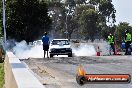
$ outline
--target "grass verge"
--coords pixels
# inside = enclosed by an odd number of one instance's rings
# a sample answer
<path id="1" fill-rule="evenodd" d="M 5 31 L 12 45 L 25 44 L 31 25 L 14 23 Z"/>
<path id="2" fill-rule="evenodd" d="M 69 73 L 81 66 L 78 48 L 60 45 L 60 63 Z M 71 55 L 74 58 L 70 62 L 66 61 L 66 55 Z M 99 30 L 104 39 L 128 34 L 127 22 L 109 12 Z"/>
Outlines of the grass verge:
<path id="1" fill-rule="evenodd" d="M 4 63 L 0 63 L 0 88 L 3 88 L 4 82 Z"/>

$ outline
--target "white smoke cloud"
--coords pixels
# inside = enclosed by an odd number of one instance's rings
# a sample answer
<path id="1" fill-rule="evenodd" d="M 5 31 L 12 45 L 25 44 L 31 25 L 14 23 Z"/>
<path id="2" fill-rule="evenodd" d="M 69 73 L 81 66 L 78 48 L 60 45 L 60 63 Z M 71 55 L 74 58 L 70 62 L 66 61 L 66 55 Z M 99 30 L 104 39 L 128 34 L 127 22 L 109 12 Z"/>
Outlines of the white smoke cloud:
<path id="1" fill-rule="evenodd" d="M 75 55 L 76 56 L 95 56 L 96 55 L 96 51 L 93 45 L 84 44 L 80 44 L 78 47 L 74 48 L 73 47 L 73 52 Z"/>
<path id="2" fill-rule="evenodd" d="M 13 49 L 13 51 L 18 58 L 22 59 L 26 59 L 30 57 L 35 58 L 42 58 L 43 56 L 43 49 L 42 45 L 31 46 L 27 45 L 26 41 L 21 41 L 20 43 L 16 43 L 16 45 Z"/>
<path id="3" fill-rule="evenodd" d="M 107 42 L 104 42 L 100 43 L 80 43 L 76 48 L 75 46 L 77 45 L 73 44 L 72 46 L 72 50 L 74 55 L 77 56 L 95 56 L 97 52 L 96 53 L 97 49 L 97 46 L 99 46 L 101 53 L 101 55 L 109 55 L 109 44 L 108 46 Z M 34 58 L 43 58 L 44 54 L 43 50 L 43 46 L 41 45 L 31 46 L 26 43 L 26 41 L 22 41 L 18 43 L 19 42 L 17 42 L 15 47 L 13 47 L 13 51 L 16 56 L 21 59 Z M 62 55 L 61 57 L 63 57 Z"/>
<path id="4" fill-rule="evenodd" d="M 110 46 L 106 41 L 102 40 L 95 40 L 94 42 L 90 42 L 89 40 L 89 42 L 81 43 L 78 47 L 74 47 L 73 50 L 73 54 L 74 52 L 75 56 L 96 56 L 97 52 L 100 52 L 101 57 L 102 56 L 106 55 L 110 55 Z M 98 48 L 99 46 L 99 50 Z"/>
<path id="5" fill-rule="evenodd" d="M 102 43 L 98 43 L 99 48 L 101 52 L 101 55 L 110 55 L 110 45 L 106 42 L 105 41 Z"/>

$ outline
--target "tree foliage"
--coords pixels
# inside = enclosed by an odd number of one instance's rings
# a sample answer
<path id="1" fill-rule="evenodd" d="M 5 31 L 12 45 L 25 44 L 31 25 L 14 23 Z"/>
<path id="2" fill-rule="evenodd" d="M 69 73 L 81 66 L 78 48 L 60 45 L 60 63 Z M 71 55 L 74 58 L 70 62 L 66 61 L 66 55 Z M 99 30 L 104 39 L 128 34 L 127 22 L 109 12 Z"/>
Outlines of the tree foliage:
<path id="1" fill-rule="evenodd" d="M 116 10 L 115 9 L 113 3 L 112 5 L 112 0 L 90 0 L 90 3 L 94 5 L 96 5 L 96 9 L 99 13 L 100 14 L 104 17 L 106 18 L 104 19 L 108 22 L 115 23 L 116 22 L 115 17 Z M 111 19 L 111 20 L 110 21 L 110 19 Z"/>
<path id="2" fill-rule="evenodd" d="M 75 15 L 74 12 L 75 4 L 74 0 L 66 0 L 65 3 L 62 3 L 59 1 L 54 2 L 56 1 L 50 2 L 49 3 L 49 10 L 52 20 L 53 20 L 52 25 L 53 25 L 52 28 L 54 32 L 51 33 L 53 33 L 55 38 L 61 38 L 59 37 L 63 38 L 67 38 L 65 37 L 71 38 L 71 35 L 76 28 L 77 23 L 75 18 L 74 15 Z"/>
<path id="3" fill-rule="evenodd" d="M 79 34 L 76 36 L 80 36 L 86 39 L 91 39 L 93 40 L 95 36 L 97 39 L 97 35 L 99 37 L 105 37 L 108 32 L 112 30 L 113 32 L 113 28 L 115 20 L 115 10 L 114 5 L 113 5 L 111 0 L 77 0 L 65 0 L 65 3 L 61 3 L 60 1 L 56 2 L 61 4 L 54 5 L 52 11 L 56 12 L 55 13 L 52 18 L 55 26 L 53 26 L 55 30 L 59 30 L 62 35 L 61 38 L 64 34 L 65 30 L 69 31 L 68 32 L 69 38 L 73 37 L 72 36 L 72 34 Z M 107 24 L 108 23 L 113 25 L 110 28 Z M 62 17 L 59 17 L 59 15 L 60 13 Z M 49 2 L 52 3 L 56 3 L 54 2 Z M 81 35 L 80 33 L 81 31 Z"/>
<path id="4" fill-rule="evenodd" d="M 42 1 L 36 0 L 6 0 L 6 4 L 7 12 L 6 10 L 7 15 L 6 13 L 7 19 L 7 37 L 10 38 L 16 39 L 17 41 L 26 40 L 27 42 L 32 41 L 36 39 L 41 36 L 44 32 L 45 31 L 49 31 L 48 28 L 51 22 L 51 20 L 48 16 L 48 10 L 47 6 L 48 7 L 46 3 Z"/>
<path id="5" fill-rule="evenodd" d="M 90 4 L 94 5 L 96 10 L 98 14 L 98 20 L 97 24 L 98 32 L 101 38 L 106 38 L 106 37 L 110 32 L 114 32 L 115 28 L 114 26 L 115 24 L 114 23 L 116 22 L 115 17 L 116 19 L 115 15 L 116 11 L 113 4 L 112 5 L 112 0 L 90 0 Z"/>
<path id="6" fill-rule="evenodd" d="M 85 39 L 89 39 L 94 40 L 94 37 L 97 31 L 97 23 L 96 25 L 97 21 L 98 15 L 93 7 L 84 5 L 80 6 L 79 6 L 78 10 L 80 10 L 78 11 L 78 12 L 81 14 L 77 16 L 79 16 L 79 21 L 82 27 L 82 31 L 83 29 L 82 33 L 85 37 Z M 81 9 L 83 10 L 81 10 L 79 9 Z M 79 12 L 80 11 L 81 11 L 82 12 Z"/>

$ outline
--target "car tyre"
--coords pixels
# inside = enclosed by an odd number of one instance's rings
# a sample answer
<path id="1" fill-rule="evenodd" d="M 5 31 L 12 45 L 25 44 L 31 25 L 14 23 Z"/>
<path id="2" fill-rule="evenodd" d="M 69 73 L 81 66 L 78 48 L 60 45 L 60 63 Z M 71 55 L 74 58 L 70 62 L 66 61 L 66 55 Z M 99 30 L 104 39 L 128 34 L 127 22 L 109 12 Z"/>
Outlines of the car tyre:
<path id="1" fill-rule="evenodd" d="M 53 54 L 50 54 L 50 58 L 54 57 L 53 56 Z"/>
<path id="2" fill-rule="evenodd" d="M 69 56 L 67 57 L 72 57 L 72 53 L 71 53 L 67 55 Z"/>

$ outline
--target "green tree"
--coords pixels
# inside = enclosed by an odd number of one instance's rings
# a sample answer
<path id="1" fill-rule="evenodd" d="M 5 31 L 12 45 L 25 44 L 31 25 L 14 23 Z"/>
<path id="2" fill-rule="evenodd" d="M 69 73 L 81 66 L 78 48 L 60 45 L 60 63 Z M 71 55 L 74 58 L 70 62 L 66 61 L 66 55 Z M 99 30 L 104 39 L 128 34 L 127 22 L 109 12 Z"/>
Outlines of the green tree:
<path id="1" fill-rule="evenodd" d="M 65 37 L 71 38 L 71 36 L 73 32 L 76 28 L 76 20 L 74 16 L 75 14 L 74 15 L 75 8 L 76 4 L 75 6 L 75 1 L 73 0 L 66 0 L 65 3 L 62 3 L 59 1 L 56 2 L 54 1 L 49 2 L 49 11 L 51 15 L 52 21 L 53 19 L 52 26 L 53 24 L 52 28 L 53 30 L 51 31 L 54 31 L 54 37 L 58 36 L 56 37 L 67 38 Z"/>
<path id="2" fill-rule="evenodd" d="M 108 22 L 115 23 L 116 22 L 115 17 L 116 10 L 115 9 L 113 3 L 112 5 L 112 0 L 90 0 L 90 3 L 94 5 L 96 5 L 96 9 L 100 15 L 101 14 L 104 18 L 105 16 L 105 21 Z"/>
<path id="3" fill-rule="evenodd" d="M 65 4 L 72 6 L 75 6 L 76 5 L 75 0 L 66 0 Z"/>
<path id="4" fill-rule="evenodd" d="M 65 11 L 65 7 L 64 3 L 58 2 L 60 1 L 56 1 L 52 0 L 54 1 L 49 1 L 48 4 L 48 9 L 49 13 L 48 11 L 50 18 L 51 16 L 52 22 L 52 28 L 51 32 L 52 34 L 51 35 L 55 38 L 61 38 L 59 37 L 64 38 L 63 34 L 64 36 L 65 25 L 65 21 L 66 23 L 65 18 L 66 18 L 65 13 L 66 9 Z"/>
<path id="5" fill-rule="evenodd" d="M 59 36 L 65 38 L 65 34 L 64 33 L 67 29 L 68 33 L 68 37 L 70 38 L 74 36 L 71 35 L 78 34 L 73 38 L 77 38 L 79 35 L 79 38 L 83 37 L 87 39 L 94 39 L 94 37 L 103 38 L 107 38 L 105 37 L 109 34 L 108 33 L 115 30 L 113 26 L 114 26 L 115 18 L 115 11 L 114 6 L 111 2 L 113 1 L 109 0 L 89 0 L 89 3 L 88 0 L 65 0 L 65 2 L 63 3 L 61 3 L 61 0 L 50 0 L 49 9 L 49 10 L 54 12 L 55 14 L 52 15 L 53 24 L 52 25 L 54 26 L 52 26 L 56 33 L 55 35 L 60 34 L 63 36 Z M 112 24 L 112 26 L 107 26 L 107 24 L 109 21 L 109 24 Z M 61 16 L 58 15 L 62 14 L 61 15 Z M 94 33 L 93 31 L 94 29 Z"/>
<path id="6" fill-rule="evenodd" d="M 91 0 L 88 2 L 95 6 L 96 10 L 98 14 L 98 20 L 97 24 L 98 32 L 101 38 L 106 38 L 106 37 L 110 32 L 115 30 L 114 24 L 115 25 L 114 23 L 116 22 L 115 18 L 116 16 L 115 15 L 116 11 L 113 4 L 112 5 L 112 0 Z"/>
<path id="7" fill-rule="evenodd" d="M 44 31 L 49 31 L 48 28 L 50 27 L 51 21 L 50 16 L 49 18 L 47 11 L 48 13 L 48 7 L 46 3 L 42 1 L 36 0 L 6 0 L 6 6 L 7 10 L 6 8 L 7 14 L 6 13 L 7 21 L 7 37 L 10 38 L 16 39 L 17 41 L 26 40 L 28 42 L 32 41 L 43 35 Z"/>
<path id="8" fill-rule="evenodd" d="M 88 0 L 76 0 L 74 1 L 78 4 L 86 4 L 86 1 Z"/>
<path id="9" fill-rule="evenodd" d="M 82 33 L 85 37 L 85 39 L 91 39 L 93 42 L 94 38 L 94 37 L 97 31 L 97 23 L 98 15 L 94 8 L 90 6 L 86 6 L 82 5 L 80 8 L 80 6 L 78 7 L 83 10 L 79 10 L 80 12 L 78 13 L 80 13 L 79 17 L 79 21 L 82 26 Z"/>

